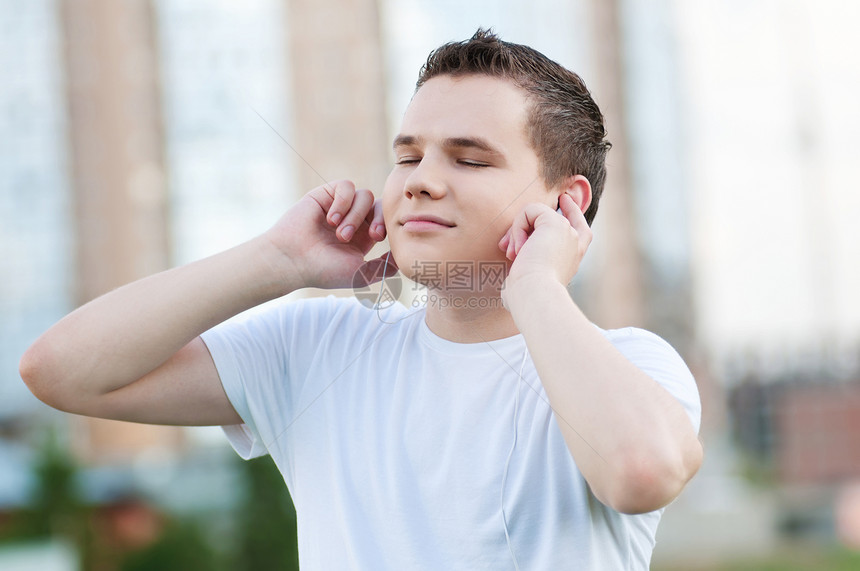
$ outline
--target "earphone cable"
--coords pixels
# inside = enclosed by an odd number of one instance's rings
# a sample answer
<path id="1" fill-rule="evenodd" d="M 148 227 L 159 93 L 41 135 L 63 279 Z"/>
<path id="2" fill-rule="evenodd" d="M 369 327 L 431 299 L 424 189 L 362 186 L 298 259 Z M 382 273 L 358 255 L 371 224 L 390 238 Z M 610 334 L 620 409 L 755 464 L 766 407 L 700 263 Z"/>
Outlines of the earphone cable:
<path id="1" fill-rule="evenodd" d="M 504 494 L 509 467 L 517 442 L 517 436 L 518 432 L 517 428 L 519 408 L 520 384 L 523 378 L 523 373 L 528 353 L 527 348 L 524 348 L 523 357 L 519 373 L 516 384 L 515 399 L 515 404 L 513 420 L 513 442 L 506 461 L 503 474 L 500 493 L 500 504 L 505 536 L 506 540 L 516 571 L 519 571 L 518 561 L 515 555 L 508 528 L 504 505 Z"/>

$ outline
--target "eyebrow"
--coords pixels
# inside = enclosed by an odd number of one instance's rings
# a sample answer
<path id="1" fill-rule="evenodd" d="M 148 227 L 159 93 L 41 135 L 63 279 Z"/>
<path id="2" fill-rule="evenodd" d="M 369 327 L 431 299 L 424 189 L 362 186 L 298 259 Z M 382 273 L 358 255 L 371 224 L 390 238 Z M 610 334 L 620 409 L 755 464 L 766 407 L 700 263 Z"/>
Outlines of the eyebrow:
<path id="1" fill-rule="evenodd" d="M 470 148 L 479 150 L 490 154 L 503 156 L 503 153 L 485 139 L 480 137 L 450 137 L 442 140 L 442 146 L 446 148 L 453 148 L 457 149 L 464 148 Z M 399 134 L 394 140 L 393 147 L 396 151 L 399 147 L 410 146 L 419 146 L 425 142 L 424 137 Z"/>

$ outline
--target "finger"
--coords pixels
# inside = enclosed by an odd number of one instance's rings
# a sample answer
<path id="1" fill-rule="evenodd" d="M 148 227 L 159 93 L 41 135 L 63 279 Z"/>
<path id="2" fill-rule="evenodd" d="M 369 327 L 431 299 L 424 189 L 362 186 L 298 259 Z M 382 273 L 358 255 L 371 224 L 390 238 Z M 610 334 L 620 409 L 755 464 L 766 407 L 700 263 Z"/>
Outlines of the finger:
<path id="1" fill-rule="evenodd" d="M 516 223 L 516 217 L 509 229 L 506 232 L 502 238 L 499 243 L 500 247 L 505 253 L 506 258 L 513 261 L 514 257 L 514 247 L 515 245 L 513 237 L 514 226 Z"/>
<path id="2" fill-rule="evenodd" d="M 399 271 L 399 268 L 390 250 L 386 253 L 366 263 L 377 263 L 381 264 L 382 269 L 380 272 L 380 276 L 384 275 L 385 278 L 391 277 Z"/>
<path id="3" fill-rule="evenodd" d="M 374 200 L 373 194 L 367 189 L 361 189 L 354 192 L 351 205 L 338 226 L 337 233 L 340 239 L 344 241 L 350 241 L 355 234 L 357 229 L 361 225 L 368 213 L 372 208 Z"/>
<path id="4" fill-rule="evenodd" d="M 355 193 L 355 186 L 350 180 L 341 180 L 331 183 L 327 183 L 324 187 L 327 194 L 333 199 L 327 213 L 327 220 L 330 225 L 335 226 L 339 226 L 344 218 L 347 214 L 352 206 Z"/>
<path id="5" fill-rule="evenodd" d="M 572 227 L 577 233 L 580 242 L 583 246 L 587 247 L 591 242 L 593 235 L 592 231 L 587 222 L 582 211 L 572 198 L 568 197 L 568 199 L 572 205 L 569 210 L 568 214 L 566 216 L 570 222 Z"/>
<path id="6" fill-rule="evenodd" d="M 369 233 L 374 240 L 379 241 L 384 240 L 386 233 L 386 228 L 384 220 L 382 202 L 379 198 L 373 201 L 373 207 L 368 213 L 366 220 L 370 228 Z"/>
<path id="7" fill-rule="evenodd" d="M 399 269 L 390 251 L 378 257 L 364 262 L 364 263 L 354 276 L 353 287 L 364 287 L 380 281 L 384 278 L 393 277 Z"/>
<path id="8" fill-rule="evenodd" d="M 550 213 L 555 213 L 547 205 L 538 203 L 532 203 L 526 205 L 520 213 L 515 218 L 511 230 L 511 240 L 514 245 L 513 251 L 515 256 L 517 255 L 526 242 L 538 223 L 541 216 Z"/>
<path id="9" fill-rule="evenodd" d="M 508 243 L 506 251 L 506 257 L 512 261 L 514 260 L 522 245 L 525 241 L 531 228 L 526 212 L 528 205 L 514 217 L 510 228 L 507 233 L 508 239 Z"/>
<path id="10" fill-rule="evenodd" d="M 505 257 L 513 261 L 512 254 L 513 243 L 511 237 L 511 232 L 512 228 L 509 228 L 504 235 L 500 240 L 499 245 L 500 249 L 505 253 Z"/>
<path id="11" fill-rule="evenodd" d="M 506 251 L 508 246 L 510 242 L 510 228 L 503 236 L 500 240 L 498 245 L 500 249 L 504 252 Z"/>
<path id="12" fill-rule="evenodd" d="M 574 211 L 580 211 L 578 206 L 571 196 L 566 193 L 562 193 L 559 198 L 559 207 L 563 216 L 571 222 L 571 217 Z"/>
<path id="13" fill-rule="evenodd" d="M 531 230 L 531 227 L 527 225 L 527 221 L 524 217 L 523 219 L 526 223 L 526 226 L 512 226 L 511 231 L 510 246 L 509 244 L 510 251 L 513 256 L 510 260 L 513 260 L 527 240 Z"/>

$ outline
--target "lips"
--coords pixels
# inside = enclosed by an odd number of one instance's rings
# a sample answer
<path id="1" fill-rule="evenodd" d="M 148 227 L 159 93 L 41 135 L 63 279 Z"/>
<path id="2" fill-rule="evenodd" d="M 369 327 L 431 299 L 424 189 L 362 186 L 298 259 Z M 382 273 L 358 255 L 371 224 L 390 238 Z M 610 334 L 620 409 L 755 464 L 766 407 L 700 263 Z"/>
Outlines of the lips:
<path id="1" fill-rule="evenodd" d="M 436 226 L 448 228 L 456 226 L 454 223 L 440 217 L 432 215 L 420 214 L 422 215 L 409 215 L 402 218 L 400 224 L 407 227 L 432 227 Z"/>

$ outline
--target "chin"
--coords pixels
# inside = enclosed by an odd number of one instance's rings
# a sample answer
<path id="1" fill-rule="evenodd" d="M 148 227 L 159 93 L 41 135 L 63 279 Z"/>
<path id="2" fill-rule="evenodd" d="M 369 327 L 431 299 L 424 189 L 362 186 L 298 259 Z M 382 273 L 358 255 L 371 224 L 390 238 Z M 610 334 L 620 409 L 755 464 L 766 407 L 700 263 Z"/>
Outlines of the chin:
<path id="1" fill-rule="evenodd" d="M 391 247 L 392 255 L 402 275 L 412 281 L 432 289 L 452 280 L 458 280 L 461 284 L 463 279 L 471 280 L 477 286 L 483 264 L 491 264 L 495 272 L 491 289 L 498 291 L 509 269 L 509 263 L 500 251 L 496 251 L 492 256 L 462 248 L 453 251 L 447 250 L 441 251 L 437 248 L 422 247 L 410 244 L 406 248 L 404 244 L 395 242 Z M 463 278 L 463 272 L 471 272 L 472 278 Z"/>

